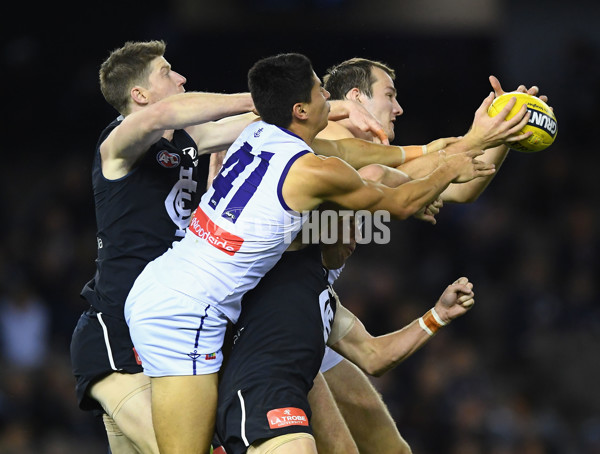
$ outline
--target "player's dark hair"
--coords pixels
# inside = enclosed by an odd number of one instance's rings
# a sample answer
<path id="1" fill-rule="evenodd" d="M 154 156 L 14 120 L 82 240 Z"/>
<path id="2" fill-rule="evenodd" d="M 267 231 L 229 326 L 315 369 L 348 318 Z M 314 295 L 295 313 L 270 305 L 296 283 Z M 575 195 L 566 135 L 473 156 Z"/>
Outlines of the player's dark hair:
<path id="1" fill-rule="evenodd" d="M 381 69 L 387 73 L 393 81 L 395 79 L 395 71 L 383 63 L 363 58 L 352 58 L 332 67 L 328 69 L 326 74 L 323 79 L 324 87 L 330 94 L 330 99 L 335 100 L 343 100 L 348 92 L 354 88 L 358 88 L 363 93 L 369 97 L 372 97 L 372 86 L 376 80 L 372 74 L 372 68 L 375 67 Z"/>
<path id="2" fill-rule="evenodd" d="M 100 87 L 106 101 L 120 113 L 126 116 L 129 112 L 129 93 L 133 86 L 146 84 L 151 71 L 150 63 L 156 58 L 164 55 L 166 47 L 165 41 L 160 40 L 155 40 L 144 42 L 127 42 L 121 47 L 112 51 L 109 56 L 102 64 L 99 71 Z"/>
<path id="3" fill-rule="evenodd" d="M 263 121 L 281 127 L 288 128 L 292 121 L 292 109 L 295 103 L 311 101 L 311 92 L 314 82 L 313 76 L 314 72 L 310 61 L 306 56 L 296 53 L 287 53 L 261 59 L 254 64 L 248 73 L 248 85 L 256 108 Z"/>

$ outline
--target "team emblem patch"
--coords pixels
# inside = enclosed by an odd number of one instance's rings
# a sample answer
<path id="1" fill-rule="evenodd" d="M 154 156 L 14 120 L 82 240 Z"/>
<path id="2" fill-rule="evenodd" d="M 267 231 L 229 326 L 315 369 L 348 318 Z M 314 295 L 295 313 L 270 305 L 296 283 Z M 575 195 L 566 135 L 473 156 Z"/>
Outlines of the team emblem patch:
<path id="1" fill-rule="evenodd" d="M 178 154 L 170 153 L 165 150 L 163 150 L 158 153 L 156 158 L 160 165 L 166 168 L 173 168 L 179 166 L 180 162 L 180 157 Z"/>
<path id="2" fill-rule="evenodd" d="M 294 425 L 309 426 L 308 419 L 305 413 L 302 409 L 292 407 L 283 408 L 270 410 L 267 414 L 267 418 L 271 429 L 274 429 L 286 427 Z"/>

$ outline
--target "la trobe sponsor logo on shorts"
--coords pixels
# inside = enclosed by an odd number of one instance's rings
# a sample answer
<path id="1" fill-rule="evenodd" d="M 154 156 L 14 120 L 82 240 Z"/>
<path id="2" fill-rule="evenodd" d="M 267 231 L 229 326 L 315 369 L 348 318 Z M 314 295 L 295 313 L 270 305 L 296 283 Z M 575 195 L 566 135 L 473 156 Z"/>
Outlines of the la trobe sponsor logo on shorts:
<path id="1" fill-rule="evenodd" d="M 288 407 L 286 408 L 282 408 L 270 410 L 267 414 L 267 418 L 271 429 L 281 428 L 294 425 L 309 426 L 308 419 L 304 411 L 301 409 L 293 407 Z"/>

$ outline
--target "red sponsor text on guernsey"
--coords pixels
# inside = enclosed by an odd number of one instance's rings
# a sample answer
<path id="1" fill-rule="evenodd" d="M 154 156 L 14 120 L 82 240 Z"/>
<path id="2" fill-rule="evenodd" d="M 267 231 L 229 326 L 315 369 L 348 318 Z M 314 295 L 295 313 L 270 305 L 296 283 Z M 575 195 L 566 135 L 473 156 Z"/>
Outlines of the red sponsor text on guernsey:
<path id="1" fill-rule="evenodd" d="M 302 409 L 291 407 L 283 408 L 270 410 L 267 414 L 270 428 L 273 429 L 296 425 L 309 426 L 308 419 L 305 413 Z"/>
<path id="2" fill-rule="evenodd" d="M 208 217 L 200 208 L 197 208 L 190 224 L 189 229 L 200 238 L 205 240 L 211 245 L 229 255 L 232 256 L 240 249 L 244 241 L 242 238 L 230 233 L 217 225 L 212 221 Z"/>

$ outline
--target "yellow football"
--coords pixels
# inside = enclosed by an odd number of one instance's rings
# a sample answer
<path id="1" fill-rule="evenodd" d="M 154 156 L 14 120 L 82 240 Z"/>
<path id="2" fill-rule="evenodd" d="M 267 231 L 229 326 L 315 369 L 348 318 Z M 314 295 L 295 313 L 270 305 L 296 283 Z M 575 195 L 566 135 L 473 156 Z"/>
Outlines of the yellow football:
<path id="1" fill-rule="evenodd" d="M 518 133 L 522 134 L 532 130 L 533 134 L 531 136 L 518 142 L 511 143 L 510 147 L 518 151 L 525 152 L 537 152 L 545 149 L 553 143 L 557 134 L 557 121 L 553 111 L 545 102 L 534 96 L 525 93 L 515 92 L 508 92 L 496 98 L 488 109 L 488 114 L 492 117 L 498 114 L 513 97 L 517 97 L 517 101 L 507 116 L 507 120 L 513 117 L 521 108 L 524 103 L 531 114 L 528 124 Z"/>

